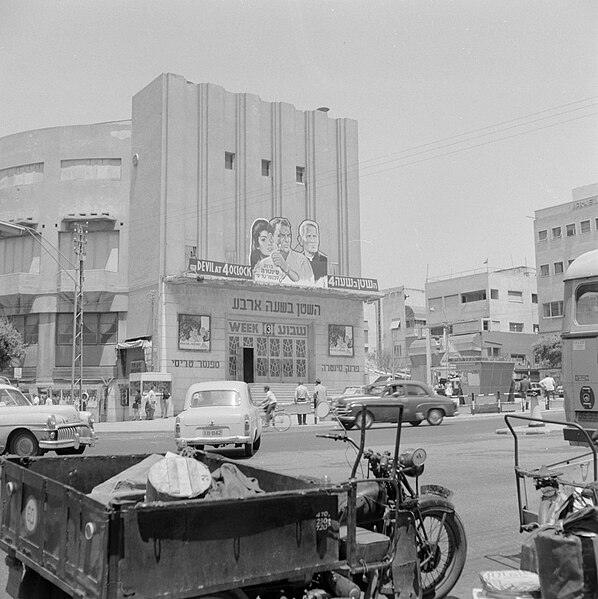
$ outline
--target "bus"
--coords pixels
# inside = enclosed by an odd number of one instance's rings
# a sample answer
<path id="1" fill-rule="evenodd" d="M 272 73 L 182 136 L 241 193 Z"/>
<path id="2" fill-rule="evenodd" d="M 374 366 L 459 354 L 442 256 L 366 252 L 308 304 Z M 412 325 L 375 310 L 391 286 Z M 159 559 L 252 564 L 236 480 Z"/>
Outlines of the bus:
<path id="1" fill-rule="evenodd" d="M 567 270 L 564 277 L 563 325 L 561 336 L 562 340 L 562 375 L 564 391 L 564 403 L 566 420 L 591 431 L 598 430 L 598 249 L 583 254 L 573 261 Z M 577 429 L 567 428 L 564 432 L 565 440 L 581 442 L 581 435 Z"/>

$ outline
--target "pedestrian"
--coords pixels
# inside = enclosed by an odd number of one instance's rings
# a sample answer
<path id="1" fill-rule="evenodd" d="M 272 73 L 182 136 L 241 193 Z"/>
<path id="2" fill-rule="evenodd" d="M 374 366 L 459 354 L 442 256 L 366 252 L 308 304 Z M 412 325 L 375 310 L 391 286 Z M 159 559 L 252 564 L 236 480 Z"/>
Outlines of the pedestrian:
<path id="1" fill-rule="evenodd" d="M 152 385 L 147 395 L 145 407 L 146 415 L 146 420 L 153 420 L 157 404 L 157 400 L 155 390 L 155 385 Z"/>
<path id="2" fill-rule="evenodd" d="M 530 382 L 526 374 L 524 374 L 519 387 L 522 398 L 522 411 L 526 411 L 528 404 L 527 398 L 530 388 Z"/>
<path id="3" fill-rule="evenodd" d="M 313 398 L 314 412 L 314 422 L 317 423 L 318 422 L 317 411 L 318 405 L 321 403 L 327 403 L 327 390 L 319 378 L 316 378 Z"/>
<path id="4" fill-rule="evenodd" d="M 160 400 L 161 414 L 161 418 L 167 418 L 168 414 L 168 401 L 170 397 L 170 394 L 167 389 L 164 389 Z"/>
<path id="5" fill-rule="evenodd" d="M 264 391 L 266 395 L 264 402 L 261 404 L 265 411 L 266 415 L 266 419 L 265 426 L 269 427 L 270 423 L 273 419 L 277 404 L 277 398 L 268 385 L 264 385 Z"/>
<path id="6" fill-rule="evenodd" d="M 548 375 L 540 381 L 540 385 L 544 393 L 546 405 L 546 409 L 549 410 L 550 408 L 550 399 L 554 398 L 554 394 L 556 386 L 555 380 L 552 376 Z"/>
<path id="7" fill-rule="evenodd" d="M 40 399 L 38 395 L 36 393 L 33 397 L 33 405 L 39 405 L 40 403 Z"/>
<path id="8" fill-rule="evenodd" d="M 45 398 L 44 403 L 47 406 L 52 406 L 53 404 L 52 397 L 49 395 L 48 394 Z"/>
<path id="9" fill-rule="evenodd" d="M 297 413 L 298 425 L 306 425 L 306 410 L 311 399 L 309 392 L 306 386 L 299 381 L 294 394 L 294 402 L 297 406 L 298 411 Z"/>
<path id="10" fill-rule="evenodd" d="M 134 400 L 132 405 L 133 411 L 133 420 L 141 420 L 141 416 L 140 412 L 141 404 L 142 399 L 140 390 L 138 387 L 134 396 Z"/>

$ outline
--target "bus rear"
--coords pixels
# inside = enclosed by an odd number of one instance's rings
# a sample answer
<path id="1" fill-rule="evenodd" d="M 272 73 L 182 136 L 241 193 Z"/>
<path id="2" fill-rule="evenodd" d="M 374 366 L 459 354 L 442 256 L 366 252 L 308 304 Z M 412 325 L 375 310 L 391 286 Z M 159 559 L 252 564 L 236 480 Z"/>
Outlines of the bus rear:
<path id="1" fill-rule="evenodd" d="M 564 296 L 562 340 L 562 375 L 564 391 L 564 402 L 566 419 L 590 430 L 598 430 L 598 250 L 593 250 L 578 257 L 567 270 L 564 279 Z M 565 440 L 580 442 L 579 433 L 573 429 L 565 429 Z"/>

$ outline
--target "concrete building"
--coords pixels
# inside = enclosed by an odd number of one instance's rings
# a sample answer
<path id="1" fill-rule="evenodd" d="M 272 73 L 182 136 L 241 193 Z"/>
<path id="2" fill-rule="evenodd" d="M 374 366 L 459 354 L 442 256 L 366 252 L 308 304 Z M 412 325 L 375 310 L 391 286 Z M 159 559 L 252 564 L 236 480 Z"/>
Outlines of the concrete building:
<path id="1" fill-rule="evenodd" d="M 537 339 L 538 325 L 538 314 L 535 269 L 522 266 L 508 269 L 484 269 L 427 280 L 426 286 L 427 317 L 433 348 L 438 353 L 446 354 L 449 361 L 461 358 L 508 360 L 520 365 L 530 366 L 534 363 L 531 347 Z"/>
<path id="2" fill-rule="evenodd" d="M 411 364 L 409 356 L 409 348 L 412 342 L 421 336 L 422 327 L 426 324 L 426 307 L 424 290 L 400 286 L 382 290 L 383 297 L 377 304 L 379 312 L 377 319 L 380 323 L 381 355 L 378 361 L 380 365 L 392 372 L 403 371 L 409 371 Z"/>
<path id="3" fill-rule="evenodd" d="M 598 183 L 572 189 L 572 201 L 555 206 L 536 211 L 534 223 L 535 252 L 537 272 L 537 283 L 539 306 L 539 328 L 541 334 L 560 333 L 562 326 L 563 304 L 563 276 L 570 263 L 581 254 L 598 247 Z"/>
<path id="4" fill-rule="evenodd" d="M 97 400 L 98 417 L 109 420 L 129 418 L 129 394 L 153 383 L 172 392 L 173 411 L 180 411 L 186 390 L 193 381 L 227 379 L 294 387 L 298 380 L 313 382 L 317 376 L 333 389 L 365 380 L 363 301 L 379 298 L 376 280 L 361 278 L 360 231 L 357 123 L 350 119 L 332 119 L 326 109 L 301 111 L 289 104 L 263 101 L 255 95 L 229 92 L 216 85 L 192 83 L 177 75 L 163 74 L 134 96 L 131 121 L 27 132 L 0 139 L 0 220 L 30 226 L 38 237 L 1 237 L 0 307 L 31 343 L 23 368 L 23 385 L 65 395 L 69 385 L 73 331 L 72 224 L 88 223 L 84 297 L 84 383 Z"/>

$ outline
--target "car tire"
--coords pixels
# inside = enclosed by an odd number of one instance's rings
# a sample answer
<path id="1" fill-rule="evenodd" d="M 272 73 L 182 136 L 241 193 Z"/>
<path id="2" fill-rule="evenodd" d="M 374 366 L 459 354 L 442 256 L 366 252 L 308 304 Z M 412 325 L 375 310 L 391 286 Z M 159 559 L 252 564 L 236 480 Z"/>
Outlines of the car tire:
<path id="1" fill-rule="evenodd" d="M 254 455 L 254 443 L 248 443 L 244 444 L 244 449 L 245 455 L 246 457 L 250 457 Z"/>
<path id="2" fill-rule="evenodd" d="M 429 424 L 433 426 L 437 426 L 441 424 L 444 418 L 444 414 L 442 410 L 436 408 L 429 410 L 426 420 Z"/>
<path id="3" fill-rule="evenodd" d="M 12 437 L 10 445 L 10 453 L 22 457 L 32 457 L 41 455 L 39 444 L 35 436 L 31 433 L 27 431 L 19 431 Z"/>
<path id="4" fill-rule="evenodd" d="M 261 445 L 261 436 L 255 440 L 253 444 L 253 448 L 254 452 L 257 452 Z"/>
<path id="5" fill-rule="evenodd" d="M 365 420 L 362 424 L 362 419 L 363 417 L 361 413 L 356 416 L 355 421 L 356 426 L 360 429 L 363 428 L 367 429 L 371 428 L 371 427 L 374 422 L 374 416 L 368 411 L 365 415 Z"/>
<path id="6" fill-rule="evenodd" d="M 410 421 L 409 423 L 410 425 L 415 427 L 420 425 L 422 422 L 422 420 L 419 420 L 415 421 Z"/>

